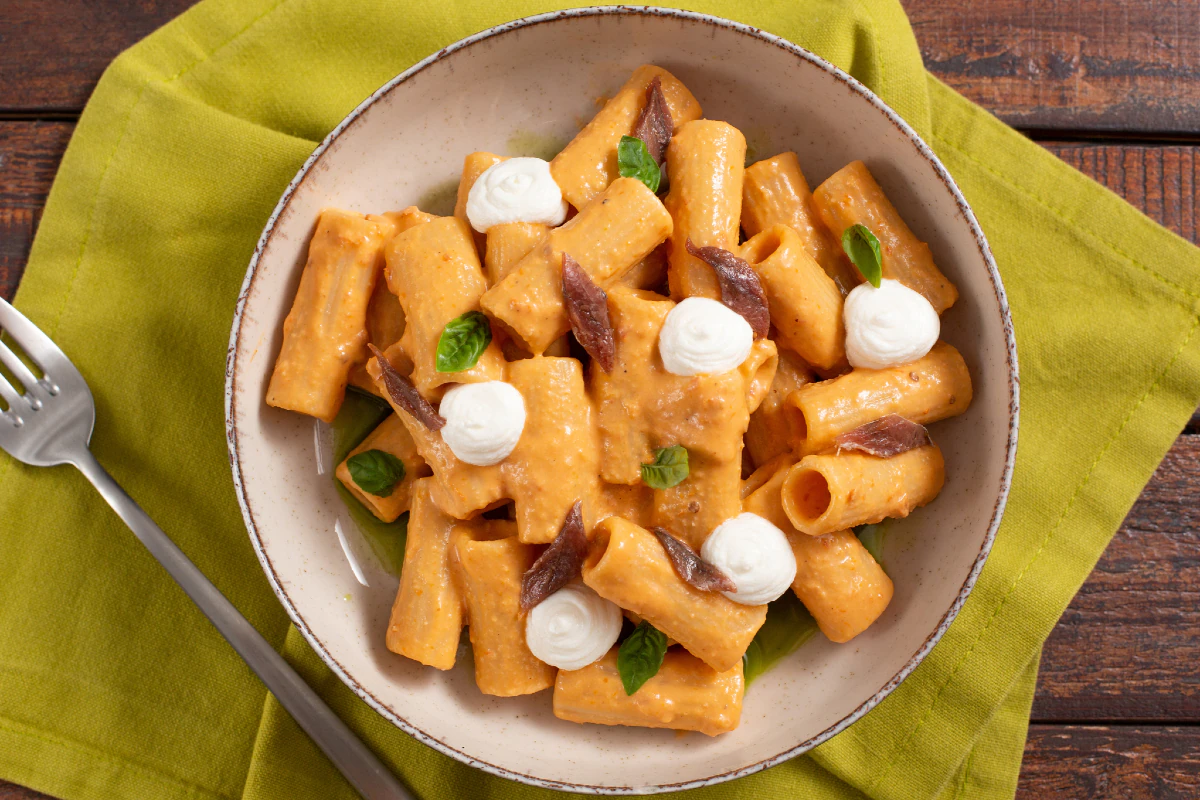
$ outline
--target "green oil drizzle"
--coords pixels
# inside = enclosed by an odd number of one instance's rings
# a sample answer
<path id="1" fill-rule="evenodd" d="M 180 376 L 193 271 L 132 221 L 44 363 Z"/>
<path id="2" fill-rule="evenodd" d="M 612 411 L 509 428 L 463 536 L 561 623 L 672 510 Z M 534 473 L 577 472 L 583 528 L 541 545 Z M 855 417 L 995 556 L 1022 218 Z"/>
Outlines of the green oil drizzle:
<path id="1" fill-rule="evenodd" d="M 354 497 L 335 476 L 334 484 L 352 519 L 369 544 L 373 553 L 385 569 L 394 576 L 399 576 L 404 554 L 408 515 L 403 513 L 394 523 L 384 523 L 377 518 Z M 333 424 L 335 464 L 340 464 L 353 449 L 392 412 L 387 404 L 377 397 L 351 389 L 347 393 L 341 409 Z"/>
<path id="2" fill-rule="evenodd" d="M 743 657 L 744 677 L 747 686 L 811 639 L 818 630 L 815 620 L 796 596 L 790 590 L 782 597 L 769 605 L 766 620 L 755 636 Z M 862 526 L 855 531 L 863 545 L 877 562 L 883 567 L 883 546 L 887 531 L 887 522 L 878 524 Z"/>
<path id="3" fill-rule="evenodd" d="M 456 204 L 459 181 L 457 177 L 445 181 L 431 188 L 420 197 L 417 203 L 418 208 L 424 212 L 440 216 L 452 216 Z"/>
<path id="4" fill-rule="evenodd" d="M 506 148 L 509 155 L 514 156 L 530 156 L 550 160 L 560 152 L 566 145 L 568 140 L 558 136 L 543 134 L 539 134 L 529 131 L 519 130 L 510 135 L 506 143 Z"/>
<path id="5" fill-rule="evenodd" d="M 779 599 L 769 605 L 766 620 L 753 639 L 743 657 L 744 677 L 747 686 L 810 639 L 818 630 L 815 620 L 796 596 L 789 591 Z"/>

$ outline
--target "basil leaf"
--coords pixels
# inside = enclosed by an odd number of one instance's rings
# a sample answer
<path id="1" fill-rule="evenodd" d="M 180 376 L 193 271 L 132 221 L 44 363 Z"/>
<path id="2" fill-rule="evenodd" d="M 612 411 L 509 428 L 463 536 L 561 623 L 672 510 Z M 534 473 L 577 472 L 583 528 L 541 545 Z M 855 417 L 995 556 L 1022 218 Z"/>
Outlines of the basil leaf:
<path id="1" fill-rule="evenodd" d="M 667 648 L 667 637 L 643 619 L 619 647 L 617 662 L 618 669 L 626 694 L 632 695 L 661 668 Z"/>
<path id="2" fill-rule="evenodd" d="M 662 171 L 651 155 L 646 145 L 641 139 L 630 136 L 622 136 L 618 146 L 618 162 L 619 172 L 622 177 L 634 177 L 641 181 L 653 192 L 657 192 L 661 181 Z"/>
<path id="3" fill-rule="evenodd" d="M 355 455 L 348 460 L 347 465 L 354 483 L 363 491 L 369 494 L 381 497 L 387 497 L 391 495 L 396 484 L 404 478 L 406 470 L 403 462 L 392 454 L 379 450 L 370 450 Z"/>
<path id="4" fill-rule="evenodd" d="M 492 334 L 488 318 L 480 311 L 470 311 L 450 321 L 445 327 L 439 339 L 436 354 L 436 370 L 443 373 L 464 371 L 474 367 L 492 340 Z"/>
<path id="5" fill-rule="evenodd" d="M 861 224 L 855 224 L 844 231 L 842 237 L 842 245 L 845 252 L 863 276 L 872 286 L 879 288 L 881 284 L 881 263 L 882 259 L 880 244 L 875 235 L 865 226 Z"/>
<path id="6" fill-rule="evenodd" d="M 680 444 L 655 451 L 655 460 L 649 464 L 641 463 L 641 476 L 644 483 L 654 489 L 666 489 L 676 486 L 688 477 L 689 471 L 688 451 Z"/>

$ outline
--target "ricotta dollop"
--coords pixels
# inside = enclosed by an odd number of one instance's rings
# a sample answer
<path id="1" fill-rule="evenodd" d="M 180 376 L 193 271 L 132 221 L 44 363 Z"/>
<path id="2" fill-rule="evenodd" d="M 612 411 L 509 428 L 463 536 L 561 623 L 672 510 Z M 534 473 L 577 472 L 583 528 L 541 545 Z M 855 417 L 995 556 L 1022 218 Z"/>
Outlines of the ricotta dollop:
<path id="1" fill-rule="evenodd" d="M 753 332 L 748 322 L 740 315 L 718 301 L 700 297 L 689 297 L 678 303 L 668 314 L 658 337 L 660 355 L 667 371 L 680 376 L 721 373 L 737 368 L 749 355 L 753 342 Z"/>
<path id="2" fill-rule="evenodd" d="M 528 157 L 516 157 L 494 164 L 480 175 L 469 191 L 465 209 L 471 227 L 484 234 L 492 226 L 513 222 L 539 223 L 554 226 L 561 225 L 565 220 L 568 208 L 559 187 L 552 176 L 548 162 L 538 158 Z"/>
<path id="3" fill-rule="evenodd" d="M 441 430 L 442 438 L 457 458 L 466 463 L 479 466 L 493 465 L 505 459 L 517 445 L 525 425 L 526 413 L 523 397 L 515 387 L 501 380 L 452 386 L 445 394 L 437 411 L 447 422 Z"/>
<path id="4" fill-rule="evenodd" d="M 940 319 L 935 309 L 922 295 L 895 280 L 883 279 L 878 289 L 865 282 L 853 289 L 845 299 L 843 315 L 846 332 L 846 352 L 849 363 L 856 368 L 881 369 L 910 363 L 925 356 L 940 337 Z"/>
<path id="5" fill-rule="evenodd" d="M 762 605 L 778 599 L 794 581 L 797 567 L 793 552 L 784 533 L 769 521 L 753 513 L 745 512 L 720 524 L 707 538 L 701 548 L 701 557 L 718 568 L 731 578 L 737 587 L 737 592 L 721 592 L 729 599 L 744 605 Z"/>
<path id="6" fill-rule="evenodd" d="M 526 643 L 533 655 L 543 662 L 563 670 L 580 669 L 598 660 L 617 642 L 624 620 L 621 609 L 586 586 L 579 584 L 570 584 L 546 598 L 529 612 L 526 624 Z"/>

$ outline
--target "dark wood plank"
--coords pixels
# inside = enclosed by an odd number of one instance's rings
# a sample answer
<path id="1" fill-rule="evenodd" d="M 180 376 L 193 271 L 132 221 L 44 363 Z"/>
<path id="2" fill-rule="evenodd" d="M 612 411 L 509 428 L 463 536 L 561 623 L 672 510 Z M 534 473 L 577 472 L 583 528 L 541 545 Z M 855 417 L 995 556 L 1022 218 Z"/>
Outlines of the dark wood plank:
<path id="1" fill-rule="evenodd" d="M 1200 730 L 1186 727 L 1098 726 L 1054 726 L 1034 725 L 1030 727 L 1016 799 L 1021 800 L 1115 798 L 1169 800 L 1193 800 L 1200 795 Z"/>
<path id="2" fill-rule="evenodd" d="M 55 799 L 21 786 L 0 781 L 0 800 L 53 800 Z"/>
<path id="3" fill-rule="evenodd" d="M 1200 505 L 1194 501 L 1200 484 L 1200 436 L 1182 436 L 1174 445 L 1044 647 L 1032 717 L 1036 721 L 1147 721 L 1200 723 Z"/>
<path id="4" fill-rule="evenodd" d="M 74 126 L 71 122 L 0 121 L 0 297 L 11 300 L 24 267 L 39 219 L 56 170 Z"/>
<path id="5" fill-rule="evenodd" d="M 193 5 L 196 0 L 105 0 L 101 2 L 81 2 L 77 0 L 0 0 L 0 111 L 18 110 L 27 113 L 50 114 L 79 113 L 103 71 L 116 55 Z"/>
<path id="6" fill-rule="evenodd" d="M 1192 135 L 1200 131 L 1200 4 L 1190 0 L 1058 0 L 992 0 L 965 4 L 959 0 L 901 0 L 911 19 L 927 68 L 946 83 L 1015 126 L 1028 130 L 1106 131 L 1147 135 L 1175 134 Z"/>

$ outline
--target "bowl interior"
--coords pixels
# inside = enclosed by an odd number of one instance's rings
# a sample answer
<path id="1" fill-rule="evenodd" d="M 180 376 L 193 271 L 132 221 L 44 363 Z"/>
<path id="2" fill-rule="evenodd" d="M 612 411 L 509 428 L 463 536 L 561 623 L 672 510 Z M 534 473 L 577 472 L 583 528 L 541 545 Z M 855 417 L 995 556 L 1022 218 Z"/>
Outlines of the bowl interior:
<path id="1" fill-rule="evenodd" d="M 318 651 L 361 696 L 422 740 L 480 766 L 538 782 L 620 792 L 716 780 L 751 770 L 813 741 L 873 703 L 944 625 L 985 550 L 1006 484 L 1011 422 L 1009 344 L 1005 316 L 981 241 L 951 188 L 911 136 L 871 99 L 826 67 L 747 29 L 676 13 L 558 14 L 472 41 L 396 82 L 347 124 L 285 199 L 246 286 L 231 359 L 230 446 L 248 524 L 266 569 L 289 612 Z M 869 631 L 845 646 L 816 637 L 748 689 L 741 728 L 723 737 L 566 723 L 551 716 L 550 691 L 518 699 L 486 698 L 475 689 L 469 657 L 448 673 L 437 672 L 386 651 L 383 636 L 397 582 L 372 560 L 334 489 L 328 453 L 320 457 L 322 432 L 312 420 L 265 406 L 265 390 L 318 211 L 329 205 L 373 213 L 414 204 L 448 214 L 464 155 L 474 150 L 548 157 L 561 148 L 639 63 L 657 63 L 677 75 L 699 99 L 707 117 L 727 120 L 746 133 L 752 160 L 794 149 L 812 186 L 851 160 L 864 159 L 917 235 L 929 242 L 939 266 L 959 287 L 962 297 L 943 319 L 943 337 L 962 351 L 975 383 L 975 402 L 966 414 L 933 427 L 932 434 L 945 452 L 948 480 L 938 501 L 889 527 L 883 559 L 897 590 L 889 610 Z M 368 586 L 360 585 L 341 550 L 339 530 L 359 556 Z"/>

